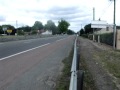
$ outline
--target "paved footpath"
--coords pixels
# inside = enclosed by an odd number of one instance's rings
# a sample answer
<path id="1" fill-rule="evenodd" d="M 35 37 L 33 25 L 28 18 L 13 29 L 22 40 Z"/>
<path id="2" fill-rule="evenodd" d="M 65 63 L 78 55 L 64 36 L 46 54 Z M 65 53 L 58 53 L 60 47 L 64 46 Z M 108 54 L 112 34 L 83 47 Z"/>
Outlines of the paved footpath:
<path id="1" fill-rule="evenodd" d="M 63 66 L 62 61 L 63 59 L 69 55 L 69 53 L 71 50 L 72 49 L 75 37 L 76 36 L 69 36 L 64 39 L 60 40 L 58 40 L 47 45 L 45 45 L 36 49 L 23 53 L 20 54 L 6 59 L 0 61 L 0 90 L 55 90 L 56 82 L 57 79 L 60 74 L 60 72 Z"/>

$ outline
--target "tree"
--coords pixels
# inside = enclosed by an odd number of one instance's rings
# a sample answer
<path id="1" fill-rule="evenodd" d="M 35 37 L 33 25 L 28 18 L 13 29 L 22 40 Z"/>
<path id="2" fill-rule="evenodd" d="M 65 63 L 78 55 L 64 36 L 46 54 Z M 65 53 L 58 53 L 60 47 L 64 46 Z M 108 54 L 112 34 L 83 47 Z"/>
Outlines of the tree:
<path id="1" fill-rule="evenodd" d="M 85 34 L 85 32 L 82 28 L 80 31 L 80 36 L 84 34 Z"/>
<path id="2" fill-rule="evenodd" d="M 35 30 L 34 30 L 30 33 L 33 35 L 39 33 Z"/>
<path id="3" fill-rule="evenodd" d="M 5 27 L 8 29 L 14 30 L 16 28 L 14 26 L 7 24 L 9 25 L 2 25 L 2 28 Z"/>
<path id="4" fill-rule="evenodd" d="M 116 29 L 120 29 L 120 26 L 116 26 Z"/>
<path id="5" fill-rule="evenodd" d="M 19 27 L 18 30 L 23 30 L 25 32 L 31 32 L 32 27 L 28 26 L 21 26 L 23 27 Z"/>
<path id="6" fill-rule="evenodd" d="M 57 34 L 58 30 L 57 32 L 57 28 L 55 24 L 52 20 L 48 20 L 46 26 L 45 24 L 44 29 L 46 29 L 52 31 L 53 36 L 55 34 Z"/>
<path id="7" fill-rule="evenodd" d="M 18 35 L 25 35 L 25 34 L 29 35 L 31 33 L 32 27 L 31 27 L 27 25 L 25 26 L 24 26 L 17 28 L 18 32 L 17 30 Z"/>
<path id="8" fill-rule="evenodd" d="M 23 30 L 18 30 L 18 33 L 16 34 L 20 35 L 24 35 L 25 34 Z"/>
<path id="9" fill-rule="evenodd" d="M 0 26 L 0 34 L 3 34 L 2 26 Z"/>
<path id="10" fill-rule="evenodd" d="M 66 20 L 60 19 L 62 20 L 58 21 L 58 28 L 60 31 L 60 33 L 66 33 L 68 29 L 68 28 L 70 25 Z"/>
<path id="11" fill-rule="evenodd" d="M 72 35 L 76 33 L 75 32 L 69 29 L 67 32 L 68 35 Z"/>
<path id="12" fill-rule="evenodd" d="M 42 30 L 43 28 L 42 22 L 38 21 L 35 21 L 35 22 L 32 28 L 34 30 Z"/>
<path id="13" fill-rule="evenodd" d="M 3 27 L 7 28 L 7 30 L 10 29 L 8 30 L 12 30 L 12 34 L 14 32 L 15 34 L 15 27 L 11 25 L 7 24 L 9 25 L 4 25 L 0 26 L 0 34 L 4 34 L 2 33 L 8 34 L 6 30 L 5 32 L 3 31 Z"/>
<path id="14" fill-rule="evenodd" d="M 85 34 L 92 33 L 93 31 L 92 27 L 91 29 L 91 24 L 87 24 L 84 28 L 85 30 Z"/>

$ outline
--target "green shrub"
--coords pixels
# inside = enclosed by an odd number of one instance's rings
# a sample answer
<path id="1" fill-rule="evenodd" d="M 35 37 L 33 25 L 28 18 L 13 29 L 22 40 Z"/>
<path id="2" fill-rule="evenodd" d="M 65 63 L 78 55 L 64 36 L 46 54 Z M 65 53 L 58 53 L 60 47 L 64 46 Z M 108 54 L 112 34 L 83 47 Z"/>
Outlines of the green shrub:
<path id="1" fill-rule="evenodd" d="M 32 35 L 37 34 L 37 31 L 35 30 L 34 29 L 31 33 Z"/>
<path id="2" fill-rule="evenodd" d="M 17 34 L 20 35 L 24 35 L 25 34 L 23 30 L 18 30 Z"/>
<path id="3" fill-rule="evenodd" d="M 88 38 L 88 34 L 82 34 L 81 36 L 85 38 Z"/>
<path id="4" fill-rule="evenodd" d="M 113 46 L 113 33 L 103 33 L 105 34 L 100 34 L 100 38 L 100 42 L 103 43 Z M 83 34 L 82 37 L 89 38 L 87 39 L 93 40 L 93 35 L 91 34 L 87 35 L 89 34 Z M 99 34 L 97 34 L 94 36 L 96 41 L 98 42 L 98 36 Z"/>
<path id="5" fill-rule="evenodd" d="M 106 34 L 101 34 L 100 37 L 100 42 L 113 46 L 113 33 L 104 33 Z"/>
<path id="6" fill-rule="evenodd" d="M 93 35 L 91 34 L 89 34 L 88 37 L 90 40 L 93 40 Z"/>

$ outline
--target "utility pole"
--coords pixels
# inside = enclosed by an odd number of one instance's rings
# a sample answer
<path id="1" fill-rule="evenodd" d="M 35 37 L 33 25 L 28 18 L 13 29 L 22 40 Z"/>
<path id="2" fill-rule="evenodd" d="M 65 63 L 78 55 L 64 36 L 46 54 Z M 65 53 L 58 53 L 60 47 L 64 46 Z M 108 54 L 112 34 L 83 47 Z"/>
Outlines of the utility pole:
<path id="1" fill-rule="evenodd" d="M 93 6 L 93 20 L 95 20 L 95 8 Z"/>
<path id="2" fill-rule="evenodd" d="M 114 13 L 113 26 L 113 30 L 114 34 L 113 41 L 113 48 L 116 49 L 116 36 L 117 32 L 116 27 L 116 0 L 114 0 Z"/>
<path id="3" fill-rule="evenodd" d="M 95 8 L 93 6 L 93 22 L 95 19 Z M 95 41 L 94 36 L 94 27 L 93 30 L 93 41 Z"/>
<path id="4" fill-rule="evenodd" d="M 18 35 L 18 21 L 16 19 L 16 32 Z"/>

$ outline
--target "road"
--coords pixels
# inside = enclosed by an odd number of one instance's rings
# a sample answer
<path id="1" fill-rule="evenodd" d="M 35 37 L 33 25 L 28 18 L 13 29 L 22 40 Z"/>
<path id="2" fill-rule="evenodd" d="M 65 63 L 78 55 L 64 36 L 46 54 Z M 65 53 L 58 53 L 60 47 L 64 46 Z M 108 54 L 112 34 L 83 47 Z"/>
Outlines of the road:
<path id="1" fill-rule="evenodd" d="M 0 85 L 0 90 L 54 90 L 56 85 L 56 81 L 61 72 L 60 72 L 63 66 L 62 61 L 65 57 L 67 57 L 69 53 L 72 48 L 74 42 L 75 36 L 64 36 L 60 37 L 56 37 L 40 39 L 35 39 L 18 41 L 2 43 L 0 43 Z"/>
<path id="2" fill-rule="evenodd" d="M 0 58 L 1 58 L 14 54 L 24 51 L 29 49 L 43 45 L 49 43 L 51 43 L 57 40 L 63 39 L 68 36 L 62 36 L 64 37 L 58 36 L 58 37 L 54 37 L 44 38 L 33 39 L 27 40 L 22 40 L 18 41 L 8 42 L 2 43 L 1 41 L 0 46 L 0 52 L 3 52 L 1 53 L 0 54 Z"/>

